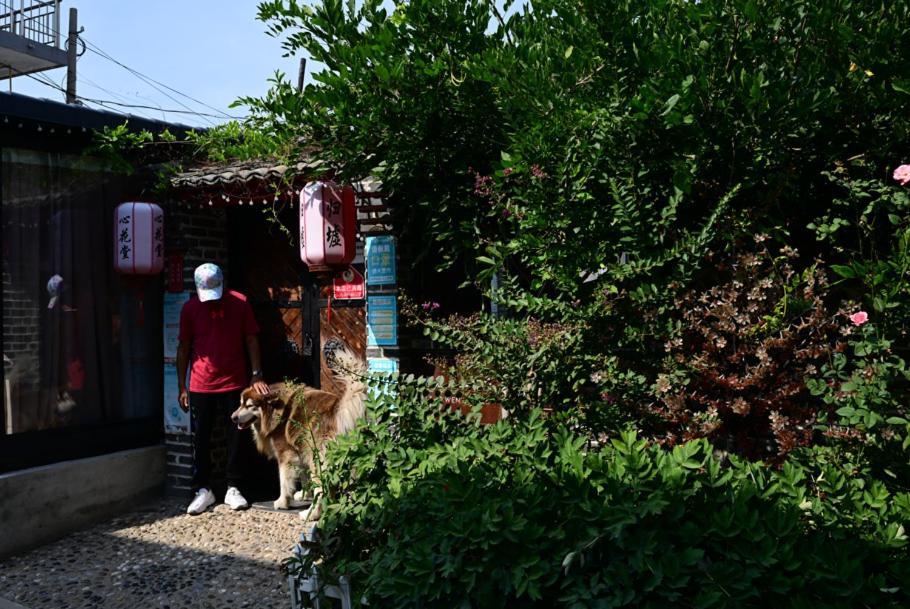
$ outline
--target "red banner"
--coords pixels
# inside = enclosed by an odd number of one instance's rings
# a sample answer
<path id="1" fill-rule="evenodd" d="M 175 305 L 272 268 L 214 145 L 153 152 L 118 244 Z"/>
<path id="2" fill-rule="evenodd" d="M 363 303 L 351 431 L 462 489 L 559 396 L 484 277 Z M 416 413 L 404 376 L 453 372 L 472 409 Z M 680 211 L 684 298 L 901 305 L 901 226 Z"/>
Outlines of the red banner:
<path id="1" fill-rule="evenodd" d="M 167 256 L 167 283 L 166 288 L 168 292 L 177 293 L 184 291 L 183 270 L 183 264 L 184 256 L 182 252 L 170 252 Z"/>
<path id="2" fill-rule="evenodd" d="M 350 267 L 339 275 L 334 278 L 333 286 L 334 298 L 337 300 L 360 300 L 365 298 L 365 285 L 364 276 L 353 267 Z"/>

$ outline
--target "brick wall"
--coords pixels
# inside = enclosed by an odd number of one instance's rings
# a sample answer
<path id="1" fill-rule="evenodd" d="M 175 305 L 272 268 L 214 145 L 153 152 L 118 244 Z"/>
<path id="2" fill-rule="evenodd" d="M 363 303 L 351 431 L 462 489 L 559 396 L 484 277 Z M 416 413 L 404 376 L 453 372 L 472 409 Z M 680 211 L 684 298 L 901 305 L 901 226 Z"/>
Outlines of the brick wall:
<path id="1" fill-rule="evenodd" d="M 9 273 L 4 267 L 2 274 L 3 312 L 3 338 L 4 354 L 8 355 L 16 362 L 15 379 L 19 384 L 37 387 L 39 380 L 39 313 L 41 309 L 35 298 L 40 294 L 28 294 L 19 287 L 14 286 Z"/>
<path id="2" fill-rule="evenodd" d="M 196 267 L 205 262 L 217 263 L 227 274 L 227 224 L 226 211 L 222 208 L 197 208 L 173 203 L 165 206 L 167 247 L 184 249 L 183 272 L 185 290 L 194 290 L 193 273 Z M 193 438 L 191 434 L 167 434 L 165 438 L 167 453 L 167 492 L 173 496 L 190 496 L 193 458 Z M 213 487 L 223 486 L 226 456 L 225 429 L 222 421 L 213 431 L 211 449 L 213 469 Z"/>

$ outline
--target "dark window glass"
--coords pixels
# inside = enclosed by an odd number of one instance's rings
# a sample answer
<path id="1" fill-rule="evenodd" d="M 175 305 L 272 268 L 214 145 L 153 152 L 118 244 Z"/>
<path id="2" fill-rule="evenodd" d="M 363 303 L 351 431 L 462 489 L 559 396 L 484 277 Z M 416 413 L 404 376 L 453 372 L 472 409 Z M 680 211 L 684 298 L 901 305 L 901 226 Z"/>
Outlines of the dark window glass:
<path id="1" fill-rule="evenodd" d="M 129 188 L 128 178 L 106 171 L 95 162 L 80 156 L 4 148 L 2 155 L 2 271 L 3 431 L 8 434 L 115 422 L 153 416 L 161 409 L 161 278 L 121 276 L 113 268 L 113 213 Z"/>

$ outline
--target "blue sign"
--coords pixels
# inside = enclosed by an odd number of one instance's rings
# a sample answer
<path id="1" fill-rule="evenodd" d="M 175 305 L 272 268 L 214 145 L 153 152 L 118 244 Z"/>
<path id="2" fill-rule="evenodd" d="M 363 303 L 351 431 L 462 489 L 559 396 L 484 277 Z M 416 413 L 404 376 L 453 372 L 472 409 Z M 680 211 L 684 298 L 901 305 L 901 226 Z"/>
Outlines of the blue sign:
<path id="1" fill-rule="evenodd" d="M 367 236 L 365 247 L 366 275 L 367 285 L 386 285 L 395 284 L 397 280 L 396 271 L 396 263 L 395 244 L 392 236 Z"/>
<path id="2" fill-rule="evenodd" d="M 367 295 L 367 347 L 386 346 L 397 346 L 397 297 L 393 295 Z"/>
<path id="3" fill-rule="evenodd" d="M 390 376 L 398 372 L 399 368 L 397 359 L 389 358 L 367 358 L 368 367 L 368 371 L 381 377 L 370 384 L 370 394 L 373 399 L 377 399 L 383 395 L 387 395 L 393 398 L 396 397 L 395 382 Z"/>
<path id="4" fill-rule="evenodd" d="M 380 374 L 389 375 L 398 372 L 398 360 L 391 358 L 367 358 L 368 368 L 368 372 Z"/>

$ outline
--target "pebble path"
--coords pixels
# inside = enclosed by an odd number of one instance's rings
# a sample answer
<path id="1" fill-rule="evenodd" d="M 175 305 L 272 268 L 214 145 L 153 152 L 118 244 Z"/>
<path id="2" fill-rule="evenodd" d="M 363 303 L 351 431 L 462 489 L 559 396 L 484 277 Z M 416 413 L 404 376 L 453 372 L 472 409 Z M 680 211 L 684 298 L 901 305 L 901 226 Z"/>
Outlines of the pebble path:
<path id="1" fill-rule="evenodd" d="M 295 513 L 276 513 L 253 509 L 235 512 L 220 504 L 200 516 L 185 515 L 185 505 L 171 500 L 161 500 L 144 508 L 105 522 L 29 552 L 0 561 L 0 597 L 23 605 L 29 609 L 146 609 L 288 608 L 290 603 L 286 579 L 281 571 L 281 561 L 289 556 L 303 525 Z"/>

